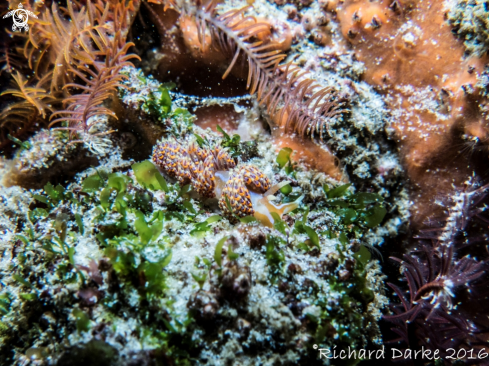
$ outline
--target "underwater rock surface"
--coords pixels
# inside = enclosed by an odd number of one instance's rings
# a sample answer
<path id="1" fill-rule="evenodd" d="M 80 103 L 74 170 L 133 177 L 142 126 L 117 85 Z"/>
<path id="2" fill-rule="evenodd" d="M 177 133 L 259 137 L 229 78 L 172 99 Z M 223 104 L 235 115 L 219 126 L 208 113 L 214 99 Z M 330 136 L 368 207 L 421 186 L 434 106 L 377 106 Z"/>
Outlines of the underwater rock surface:
<path id="1" fill-rule="evenodd" d="M 60 365 L 70 354 L 79 355 L 86 342 L 103 341 L 116 350 L 117 358 L 128 362 L 134 358 L 153 358 L 145 351 L 156 350 L 180 362 L 187 360 L 204 364 L 217 364 L 239 360 L 244 364 L 254 364 L 257 356 L 268 362 L 279 359 L 291 362 L 314 358 L 307 345 L 315 341 L 364 347 L 368 341 L 381 342 L 376 323 L 387 300 L 383 293 L 382 273 L 366 248 L 376 236 L 372 230 L 383 217 L 381 195 L 348 193 L 349 184 L 330 190 L 337 183 L 322 173 L 300 169 L 300 164 L 291 165 L 289 175 L 285 171 L 288 161 L 277 163 L 277 156 L 262 128 L 255 130 L 256 156 L 246 161 L 277 181 L 290 180 L 291 193 L 275 195 L 278 201 L 289 202 L 303 197 L 297 210 L 281 218 L 277 216 L 273 228 L 268 228 L 250 216 L 233 225 L 223 217 L 215 201 L 200 198 L 190 189 L 162 176 L 150 161 L 135 163 L 122 159 L 117 151 L 99 166 L 80 173 L 67 187 L 46 185 L 43 190 L 28 191 L 17 187 L 2 188 L 2 226 L 6 234 L 2 239 L 5 313 L 2 319 L 4 345 L 16 342 L 16 332 L 29 332 L 30 349 L 38 349 L 46 355 L 47 362 L 54 362 L 53 353 L 58 352 Z M 204 131 L 190 124 L 191 133 L 179 135 L 182 140 L 197 135 L 207 143 L 224 145 L 225 140 L 209 130 Z M 42 321 L 43 328 L 33 332 L 28 330 L 32 321 Z M 62 334 L 65 342 L 61 345 L 48 340 Z M 240 149 L 246 144 L 240 143 L 233 148 L 240 158 Z"/>
<path id="2" fill-rule="evenodd" d="M 381 318 L 393 323 L 396 347 L 481 347 L 485 326 L 471 308 L 487 298 L 487 175 L 487 119 L 488 77 L 486 3 L 482 1 L 227 0 L 206 2 L 173 0 L 67 1 L 59 3 L 26 2 L 24 6 L 39 18 L 30 17 L 28 33 L 3 33 L 1 80 L 14 79 L 13 88 L 1 87 L 0 129 L 0 363 L 7 365 L 262 365 L 331 364 L 319 354 L 319 349 L 382 349 L 392 338 Z M 19 1 L 8 1 L 9 10 L 19 8 Z M 344 365 L 357 364 L 362 359 L 342 360 Z"/>

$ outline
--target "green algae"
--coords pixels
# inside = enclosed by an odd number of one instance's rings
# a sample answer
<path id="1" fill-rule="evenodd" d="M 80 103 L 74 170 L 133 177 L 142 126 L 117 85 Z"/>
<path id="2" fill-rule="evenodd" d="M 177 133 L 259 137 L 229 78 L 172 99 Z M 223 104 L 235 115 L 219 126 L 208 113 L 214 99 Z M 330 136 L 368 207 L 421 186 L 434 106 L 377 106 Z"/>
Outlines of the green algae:
<path id="1" fill-rule="evenodd" d="M 97 238 L 99 257 L 98 270 L 110 274 L 111 279 L 105 286 L 104 294 L 95 307 L 112 323 L 122 322 L 121 311 L 128 311 L 138 322 L 138 337 L 173 359 L 176 364 L 192 363 L 194 353 L 206 345 L 203 339 L 196 340 L 194 334 L 204 331 L 205 327 L 194 320 L 193 311 L 188 310 L 186 320 L 176 313 L 173 297 L 169 295 L 171 277 L 167 271 L 172 262 L 177 245 L 168 230 L 169 225 L 190 225 L 187 233 L 192 240 L 205 241 L 214 230 L 229 230 L 229 223 L 219 215 L 206 214 L 205 206 L 191 198 L 190 186 L 181 187 L 167 182 L 149 161 L 132 164 L 131 170 L 112 172 L 101 169 L 69 187 L 46 185 L 43 191 L 33 195 L 35 202 L 28 215 L 34 228 L 44 227 L 43 231 L 22 231 L 21 245 L 39 248 L 44 251 L 34 275 L 31 265 L 32 257 L 27 258 L 17 275 L 24 290 L 12 296 L 2 292 L 4 314 L 9 316 L 4 324 L 15 324 L 15 318 L 9 305 L 13 300 L 35 307 L 49 307 L 52 300 L 41 295 L 40 279 L 49 271 L 42 263 L 51 263 L 57 276 L 49 287 L 71 285 L 80 290 L 100 291 L 94 285 L 94 271 L 81 268 L 77 254 L 84 237 Z M 276 217 L 274 229 L 266 235 L 263 252 L 254 250 L 265 261 L 268 285 L 273 287 L 287 281 L 314 305 L 322 309 L 308 332 L 318 341 L 326 341 L 322 334 L 328 331 L 336 333 L 340 342 L 361 342 L 366 319 L 357 310 L 365 311 L 366 304 L 372 300 L 366 280 L 367 256 L 362 249 L 357 256 L 348 254 L 347 244 L 349 240 L 336 244 L 342 247 L 337 270 L 354 257 L 350 278 L 344 282 L 336 281 L 337 271 L 326 275 L 326 283 L 303 288 L 286 270 L 291 263 L 291 256 L 316 256 L 324 250 L 324 236 L 310 219 L 314 211 L 327 209 L 339 218 L 337 226 L 331 225 L 329 229 L 334 232 L 346 225 L 345 219 L 337 210 L 342 208 L 334 200 L 341 200 L 356 210 L 368 210 L 370 206 L 381 203 L 379 197 L 348 193 L 342 188 L 342 194 L 336 193 L 317 207 L 302 206 L 291 214 L 293 224 Z M 228 306 L 225 293 L 229 288 L 229 276 L 236 271 L 236 277 L 245 266 L 243 248 L 235 249 L 229 242 L 232 236 L 226 235 L 219 239 L 213 251 L 195 261 L 194 269 L 190 274 L 200 291 L 209 291 L 214 288 L 221 293 L 220 306 Z M 65 330 L 73 329 L 81 335 L 87 334 L 96 327 L 97 321 L 83 302 L 65 299 Z M 326 310 L 332 307 L 321 295 L 327 282 L 330 290 L 340 295 L 336 311 Z M 243 218 L 238 224 L 260 229 L 261 225 L 251 218 Z M 32 332 L 28 347 L 33 346 L 40 333 Z M 295 187 L 293 192 L 282 196 L 283 201 L 301 190 Z M 155 196 L 163 193 L 162 205 L 156 204 Z M 239 297 L 245 305 L 247 290 Z M 368 229 L 368 225 L 359 224 L 359 228 Z M 8 344 L 10 335 L 3 339 Z M 21 311 L 17 304 L 14 311 Z M 128 302 L 138 305 L 127 306 Z"/>
<path id="2" fill-rule="evenodd" d="M 169 89 L 164 87 L 165 86 L 160 86 L 157 91 L 159 93 L 150 92 L 149 96 L 146 100 L 142 107 L 142 109 L 148 112 L 149 114 L 158 116 L 158 120 L 161 121 L 171 112 L 172 101 L 169 93 Z"/>
<path id="3" fill-rule="evenodd" d="M 280 150 L 276 159 L 276 161 L 281 169 L 282 168 L 283 168 L 286 174 L 289 175 L 293 176 L 294 166 L 293 161 L 292 163 L 291 156 L 293 152 L 293 151 L 290 147 L 285 147 Z M 290 192 L 291 191 L 287 188 L 282 191 L 282 193 Z"/>
<path id="4" fill-rule="evenodd" d="M 11 285 L 12 295 L 5 291 L 0 294 L 6 301 L 5 326 L 19 326 L 19 317 L 28 317 L 30 326 L 38 324 L 29 309 L 38 308 L 47 311 L 61 301 L 64 310 L 58 316 L 64 332 L 72 337 L 70 342 L 78 352 L 92 352 L 90 333 L 106 323 L 107 327 L 102 333 L 110 344 L 120 346 L 115 336 L 126 338 L 178 365 L 206 363 L 206 351 L 220 352 L 216 346 L 232 350 L 221 334 L 242 332 L 238 326 L 241 320 L 248 322 L 252 331 L 239 335 L 243 353 L 269 356 L 274 350 L 256 340 L 266 336 L 280 349 L 291 342 L 304 343 L 304 347 L 294 351 L 298 360 L 314 359 L 316 355 L 311 346 L 314 341 L 329 345 L 365 345 L 372 318 L 367 309 L 375 298 L 366 274 L 376 271 L 365 245 L 355 253 L 351 241 L 362 237 L 380 224 L 385 215 L 382 196 L 371 193 L 352 193 L 350 184 L 330 188 L 316 182 L 315 187 L 325 193 L 324 199 L 306 201 L 297 209 L 282 219 L 276 215 L 274 229 L 263 228 L 253 217 L 240 218 L 235 225 L 224 219 L 212 205 L 197 199 L 190 185 L 181 186 L 166 179 L 149 160 L 144 160 L 122 168 L 106 167 L 86 172 L 81 179 L 67 187 L 46 185 L 43 192 L 34 193 L 35 202 L 28 212 L 29 223 L 20 231 L 20 247 L 35 249 L 27 255 L 17 254 L 15 276 L 25 280 Z M 299 164 L 291 160 L 292 150 L 285 147 L 277 156 L 269 154 L 263 163 L 252 159 L 260 154 L 257 141 L 241 141 L 238 135 L 231 136 L 221 129 L 221 137 L 197 129 L 193 124 L 194 116 L 168 99 L 169 93 L 163 86 L 151 91 L 149 99 L 144 97 L 141 109 L 154 118 L 154 123 L 165 126 L 166 135 L 188 140 L 192 135 L 200 146 L 224 146 L 239 160 L 260 164 L 281 178 L 299 180 L 303 172 Z M 304 194 L 305 185 L 297 183 L 283 186 L 277 198 L 283 203 L 295 201 Z M 42 337 L 43 331 L 30 332 L 21 350 L 34 346 L 49 347 L 54 357 L 67 347 L 54 348 Z M 13 333 L 5 332 L 4 345 L 13 344 Z M 66 288 L 60 300 L 53 300 L 59 288 Z M 85 299 L 82 294 L 84 290 L 97 294 Z M 294 313 L 296 305 L 311 310 Z M 133 323 L 130 334 L 120 331 L 128 326 Z M 212 307 L 208 320 L 201 314 Z M 193 262 L 189 265 L 184 258 L 190 255 Z M 144 77 L 138 76 L 143 83 L 151 83 Z M 242 232 L 252 233 L 245 240 Z M 377 297 L 376 307 L 383 307 Z M 216 330 L 205 321 L 216 324 Z M 273 302 L 265 309 L 263 304 Z"/>
<path id="5" fill-rule="evenodd" d="M 137 180 L 143 187 L 148 188 L 152 190 L 162 190 L 168 193 L 168 187 L 165 179 L 161 175 L 154 165 L 148 160 L 142 162 L 131 165 Z"/>

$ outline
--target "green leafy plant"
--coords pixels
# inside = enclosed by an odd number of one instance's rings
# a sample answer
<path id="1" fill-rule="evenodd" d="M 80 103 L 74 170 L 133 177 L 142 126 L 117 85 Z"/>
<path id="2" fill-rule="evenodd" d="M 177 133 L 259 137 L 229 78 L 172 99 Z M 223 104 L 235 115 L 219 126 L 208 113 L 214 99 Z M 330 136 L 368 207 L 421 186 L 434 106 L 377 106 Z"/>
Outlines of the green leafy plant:
<path id="1" fill-rule="evenodd" d="M 81 215 L 79 213 L 75 213 L 75 220 L 79 229 L 79 233 L 82 235 L 84 235 L 84 227 Z"/>
<path id="2" fill-rule="evenodd" d="M 144 245 L 148 244 L 151 240 L 156 240 L 161 233 L 163 228 L 163 224 L 162 220 L 157 220 L 150 224 L 146 222 L 144 214 L 140 211 L 135 211 L 137 219 L 135 221 L 134 226 L 139 236 L 140 242 Z"/>
<path id="3" fill-rule="evenodd" d="M 169 89 L 162 85 L 158 88 L 159 96 L 152 92 L 151 91 L 149 97 L 143 106 L 143 110 L 147 111 L 151 114 L 157 116 L 160 121 L 167 117 L 171 110 L 172 101 L 169 93 Z"/>
<path id="4" fill-rule="evenodd" d="M 32 284 L 21 276 L 16 274 L 12 275 L 12 277 L 15 281 L 16 281 L 25 286 L 29 288 L 34 288 Z"/>
<path id="5" fill-rule="evenodd" d="M 126 175 L 119 173 L 113 173 L 108 176 L 108 182 L 106 187 L 101 191 L 100 196 L 100 202 L 102 207 L 107 210 L 114 209 L 123 215 L 125 215 L 128 206 L 130 202 L 133 202 L 134 197 L 131 195 L 126 193 L 128 184 L 132 183 L 132 179 Z"/>
<path id="6" fill-rule="evenodd" d="M 248 224 L 249 223 L 257 222 L 258 220 L 253 216 L 247 216 L 239 218 L 240 222 Z"/>
<path id="7" fill-rule="evenodd" d="M 154 165 L 149 160 L 145 160 L 145 161 L 138 163 L 133 164 L 131 167 L 135 175 L 137 182 L 146 188 L 153 190 L 162 190 L 168 193 L 169 189 L 166 181 Z"/>
<path id="8" fill-rule="evenodd" d="M 241 155 L 240 142 L 240 136 L 236 134 L 234 134 L 231 138 L 218 124 L 216 128 L 220 133 L 224 134 L 223 135 L 223 141 L 221 142 L 221 146 L 229 149 L 230 155 L 234 158 L 235 158 Z"/>
<path id="9" fill-rule="evenodd" d="M 84 179 L 82 183 L 82 190 L 83 192 L 92 193 L 97 192 L 104 184 L 104 179 L 101 174 L 97 173 L 97 174 L 92 175 Z"/>
<path id="10" fill-rule="evenodd" d="M 320 249 L 319 237 L 316 231 L 311 227 L 306 224 L 309 212 L 309 208 L 307 208 L 303 215 L 302 219 L 295 221 L 294 226 L 294 232 L 302 234 L 306 234 L 309 238 L 307 242 L 299 244 L 299 248 L 305 251 L 310 251 L 314 247 Z"/>
<path id="11" fill-rule="evenodd" d="M 350 226 L 348 230 L 352 231 L 361 232 L 360 228 L 373 228 L 379 225 L 384 218 L 387 212 L 386 208 L 382 204 L 384 201 L 383 197 L 377 194 L 364 192 L 353 193 L 347 189 L 352 185 L 350 183 L 330 189 L 327 185 L 322 186 L 326 196 L 326 204 L 334 213 L 340 217 L 340 225 L 344 228 Z"/>
<path id="12" fill-rule="evenodd" d="M 12 300 L 9 294 L 7 293 L 3 293 L 5 294 L 0 295 L 0 314 L 2 315 L 6 315 L 10 311 L 11 303 Z"/>
<path id="13" fill-rule="evenodd" d="M 7 138 L 10 140 L 18 145 L 19 145 L 20 149 L 29 150 L 31 147 L 32 149 L 32 144 L 28 141 L 24 141 L 24 142 L 13 136 L 9 134 L 8 133 Z"/>
<path id="14" fill-rule="evenodd" d="M 227 252 L 227 258 L 231 261 L 233 261 L 239 258 L 239 254 L 234 252 L 232 249 L 232 246 L 233 245 L 229 244 Z"/>
<path id="15" fill-rule="evenodd" d="M 288 225 L 283 221 L 277 213 L 273 212 L 270 213 L 274 220 L 274 228 L 284 235 L 287 235 L 286 229 L 288 229 Z"/>
<path id="16" fill-rule="evenodd" d="M 280 245 L 284 243 L 281 239 L 271 235 L 267 235 L 266 244 L 266 254 L 265 254 L 268 266 L 269 266 L 269 278 L 273 284 L 282 272 L 285 261 L 285 255 L 284 251 L 280 249 Z"/>
<path id="17" fill-rule="evenodd" d="M 209 225 L 211 224 L 218 221 L 222 219 L 223 218 L 219 215 L 214 215 L 201 222 L 196 224 L 193 230 L 190 231 L 190 234 L 196 237 L 201 238 L 208 232 L 213 228 Z"/>
<path id="18" fill-rule="evenodd" d="M 43 203 L 47 205 L 50 210 L 63 200 L 69 200 L 75 203 L 79 203 L 74 199 L 72 192 L 66 192 L 65 188 L 58 184 L 55 188 L 49 181 L 44 187 L 45 195 L 35 194 L 33 196 L 36 200 Z"/>
<path id="19" fill-rule="evenodd" d="M 359 251 L 355 253 L 354 252 L 354 257 L 357 261 L 362 267 L 365 267 L 370 260 L 371 258 L 371 254 L 369 250 L 363 245 L 361 245 Z"/>
<path id="20" fill-rule="evenodd" d="M 193 278 L 198 284 L 200 289 L 202 289 L 205 282 L 207 278 L 207 272 L 203 271 L 205 272 L 197 273 L 192 272 L 191 274 Z"/>
<path id="21" fill-rule="evenodd" d="M 134 253 L 130 252 L 125 252 L 116 248 L 116 247 L 111 246 L 106 248 L 104 252 L 106 256 L 110 259 L 110 263 L 112 264 L 113 268 L 117 274 L 123 277 L 127 277 L 133 272 L 136 267 L 136 262 Z M 130 238 L 125 239 L 130 241 Z"/>
<path id="22" fill-rule="evenodd" d="M 202 148 L 206 146 L 209 146 L 210 144 L 207 138 L 205 136 L 204 138 L 199 135 L 195 134 L 194 133 L 194 137 L 196 138 L 196 141 L 200 148 Z"/>
<path id="23" fill-rule="evenodd" d="M 219 240 L 219 241 L 216 245 L 214 255 L 214 259 L 219 268 L 222 268 L 222 249 L 224 245 L 224 244 L 228 238 L 229 237 L 223 237 L 223 238 Z"/>
<path id="24" fill-rule="evenodd" d="M 136 278 L 139 285 L 138 289 L 141 294 L 149 299 L 162 294 L 165 287 L 165 281 L 166 277 L 162 270 L 170 263 L 172 256 L 172 251 L 163 247 L 159 248 L 163 250 L 163 255 L 159 260 L 153 261 L 148 260 L 142 253 L 143 246 L 140 240 L 133 235 L 127 235 L 125 236 L 116 238 L 108 241 L 108 246 L 105 250 L 105 254 L 109 259 L 115 271 L 123 281 L 127 281 L 129 284 L 133 284 Z M 120 248 L 124 245 L 128 245 L 134 250 L 126 251 Z"/>
<path id="25" fill-rule="evenodd" d="M 141 263 L 137 270 L 139 278 L 144 278 L 145 281 L 144 286 L 144 292 L 148 298 L 154 296 L 161 294 L 165 288 L 165 281 L 166 277 L 163 270 L 170 262 L 172 257 L 172 251 L 167 251 L 165 256 L 160 260 L 156 262 L 152 262 L 145 260 Z"/>
<path id="26" fill-rule="evenodd" d="M 207 278 L 208 274 L 211 269 L 212 265 L 211 261 L 207 258 L 203 258 L 201 259 L 200 257 L 196 256 L 194 266 L 197 271 L 198 272 L 192 272 L 191 274 L 194 279 L 198 284 L 200 289 L 202 289 L 205 282 Z M 204 266 L 204 270 L 200 270 L 198 269 Z"/>
<path id="27" fill-rule="evenodd" d="M 76 327 L 79 333 L 80 332 L 85 332 L 89 330 L 90 328 L 90 319 L 88 315 L 84 312 L 82 310 L 78 309 L 74 308 L 76 309 L 73 309 L 73 316 L 75 317 L 76 321 Z"/>
<path id="28" fill-rule="evenodd" d="M 291 155 L 293 151 L 290 147 L 285 147 L 280 150 L 277 156 L 276 161 L 281 169 L 284 168 L 285 173 L 288 175 L 294 176 L 294 165 L 291 159 Z M 285 190 L 281 192 L 284 193 Z"/>

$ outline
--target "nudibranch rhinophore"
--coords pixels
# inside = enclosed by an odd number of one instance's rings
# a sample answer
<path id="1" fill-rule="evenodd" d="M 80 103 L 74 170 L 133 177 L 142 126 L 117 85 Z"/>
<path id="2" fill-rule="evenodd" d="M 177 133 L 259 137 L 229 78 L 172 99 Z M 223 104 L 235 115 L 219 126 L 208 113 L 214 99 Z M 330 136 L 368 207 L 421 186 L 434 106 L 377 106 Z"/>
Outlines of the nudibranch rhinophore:
<path id="1" fill-rule="evenodd" d="M 254 165 L 237 164 L 224 148 L 217 146 L 211 149 L 200 148 L 197 144 L 182 145 L 177 142 L 165 141 L 154 148 L 152 160 L 159 167 L 169 176 L 176 179 L 182 185 L 190 183 L 197 193 L 203 197 L 218 199 L 220 208 L 224 214 L 231 222 L 235 222 L 237 217 L 253 216 L 268 227 L 273 227 L 274 220 L 272 213 L 276 213 L 280 217 L 298 207 L 301 199 L 288 203 L 278 205 L 273 202 L 274 198 L 273 194 L 289 182 L 284 182 L 271 186 L 270 180 Z"/>

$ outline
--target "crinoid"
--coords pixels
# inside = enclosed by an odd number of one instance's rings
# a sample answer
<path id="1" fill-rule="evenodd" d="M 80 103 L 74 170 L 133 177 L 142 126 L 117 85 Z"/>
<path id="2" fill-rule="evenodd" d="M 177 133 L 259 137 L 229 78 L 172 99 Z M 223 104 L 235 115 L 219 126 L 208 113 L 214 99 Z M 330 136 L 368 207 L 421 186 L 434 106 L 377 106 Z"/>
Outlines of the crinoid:
<path id="1" fill-rule="evenodd" d="M 132 64 L 129 60 L 138 56 L 126 54 L 133 43 L 126 43 L 130 15 L 135 13 L 139 4 L 139 0 L 104 2 L 96 0 L 84 2 L 84 6 L 76 2 L 68 1 L 66 9 L 53 3 L 51 7 L 42 7 L 39 19 L 29 28 L 29 34 L 20 36 L 24 39 L 23 55 L 27 66 L 22 69 L 32 73 L 29 81 L 17 70 L 13 76 L 18 88 L 4 91 L 2 95 L 8 94 L 25 99 L 21 103 L 7 106 L 2 113 L 3 118 L 1 136 L 7 136 L 14 130 L 13 125 L 19 122 L 20 130 L 26 130 L 23 121 L 27 116 L 27 112 L 32 112 L 27 120 L 32 120 L 34 111 L 42 120 L 52 119 L 50 127 L 58 123 L 66 123 L 58 129 L 69 130 L 72 142 L 79 142 L 74 137 L 80 132 L 92 132 L 94 121 L 88 121 L 97 114 L 115 117 L 115 113 L 103 105 L 105 100 L 114 95 L 124 76 L 120 74 L 120 68 Z M 4 56 L 5 68 L 10 71 L 14 65 L 11 56 Z M 59 105 L 62 100 L 63 110 L 58 110 Z"/>
<path id="2" fill-rule="evenodd" d="M 67 65 L 67 70 L 74 80 L 80 80 L 80 82 L 72 82 L 64 85 L 63 90 L 69 88 L 81 90 L 81 93 L 70 95 L 64 98 L 63 103 L 64 109 L 54 112 L 51 117 L 50 127 L 58 123 L 68 122 L 67 126 L 56 128 L 71 131 L 72 138 L 79 132 L 90 132 L 94 122 L 90 123 L 90 118 L 100 115 L 105 115 L 117 118 L 114 112 L 103 105 L 104 101 L 115 94 L 117 87 L 123 87 L 121 82 L 126 76 L 120 73 L 121 68 L 133 64 L 128 60 L 139 57 L 132 54 L 127 55 L 127 51 L 134 44 L 126 42 L 125 38 L 126 16 L 127 9 L 124 5 L 118 4 L 113 11 L 114 16 L 112 30 L 115 34 L 109 37 L 109 33 L 106 29 L 102 32 L 97 26 L 86 28 L 76 33 L 76 38 L 72 40 L 69 53 L 70 61 Z M 107 15 L 107 11 L 104 11 L 98 20 L 90 20 L 96 24 L 104 25 Z M 56 115 L 61 117 L 53 119 Z M 73 140 L 77 142 L 81 140 Z"/>
<path id="3" fill-rule="evenodd" d="M 109 22 L 118 23 L 117 28 L 124 31 L 124 40 L 127 24 L 127 12 L 133 10 L 132 0 L 129 5 L 125 7 L 125 1 L 119 3 L 115 2 L 104 3 L 96 0 L 86 2 L 86 6 L 77 6 L 75 2 L 67 1 L 67 8 L 59 7 L 53 2 L 51 9 L 47 8 L 42 12 L 40 19 L 30 28 L 28 38 L 24 47 L 24 55 L 35 74 L 50 75 L 50 86 L 51 92 L 58 91 L 67 83 L 73 82 L 76 75 L 69 71 L 73 64 L 82 61 L 88 64 L 93 64 L 94 58 L 103 56 L 108 45 L 106 40 L 118 30 L 110 26 Z"/>
<path id="4" fill-rule="evenodd" d="M 489 185 L 480 187 L 468 182 L 468 189 L 457 192 L 452 198 L 452 204 L 448 211 L 448 215 L 443 228 L 423 230 L 416 239 L 421 240 L 421 247 L 405 255 L 403 259 L 392 258 L 401 264 L 401 270 L 406 280 L 409 289 L 407 293 L 392 283 L 388 284 L 400 298 L 401 303 L 390 306 L 395 314 L 383 317 L 397 325 L 393 330 L 401 337 L 392 342 L 403 341 L 412 349 L 423 345 L 446 353 L 447 348 L 476 347 L 483 343 L 482 333 L 488 332 L 487 327 L 474 318 L 468 318 L 464 311 L 464 303 L 470 303 L 477 296 L 487 296 L 487 274 L 488 262 L 487 258 L 460 254 L 461 251 L 476 244 L 487 243 L 487 236 L 470 239 L 466 228 L 475 221 L 489 222 L 482 214 L 487 208 L 483 201 L 487 196 Z M 467 290 L 467 295 L 462 294 L 463 289 Z"/>
<path id="5" fill-rule="evenodd" d="M 43 121 L 35 107 L 27 101 L 23 101 L 9 105 L 0 112 L 0 150 L 3 150 L 12 144 L 12 139 L 20 139 L 32 132 L 36 129 L 36 125 L 42 124 Z"/>
<path id="6" fill-rule="evenodd" d="M 331 87 L 323 87 L 307 77 L 307 73 L 292 63 L 280 64 L 287 57 L 279 49 L 278 45 L 273 42 L 262 40 L 261 34 L 270 30 L 267 23 L 257 21 L 254 17 L 245 15 L 252 6 L 248 6 L 221 14 L 217 14 L 218 1 L 212 0 L 203 5 L 184 3 L 170 0 L 169 4 L 187 18 L 193 16 L 197 25 L 199 39 L 202 49 L 206 49 L 209 36 L 213 46 L 222 52 L 231 56 L 232 60 L 222 78 L 227 77 L 242 56 L 247 61 L 248 67 L 247 87 L 251 95 L 255 93 L 259 103 L 267 108 L 267 112 L 278 125 L 293 130 L 302 136 L 309 135 L 313 138 L 316 133 L 322 140 L 324 130 L 328 128 L 331 119 L 347 111 L 344 107 L 344 101 L 340 99 L 335 89 Z"/>
<path id="7" fill-rule="evenodd" d="M 36 108 L 40 115 L 44 118 L 47 112 L 52 109 L 48 103 L 55 101 L 55 98 L 48 94 L 46 90 L 41 86 L 45 83 L 44 79 L 40 80 L 35 87 L 28 86 L 28 80 L 25 80 L 21 73 L 18 70 L 13 77 L 17 85 L 18 89 L 8 89 L 2 92 L 0 96 L 10 94 L 16 97 L 22 98 L 29 104 Z M 13 110 L 18 110 L 19 108 L 10 108 Z"/>
<path id="8" fill-rule="evenodd" d="M 24 55 L 28 62 L 29 67 L 37 74 L 50 75 L 50 88 L 51 92 L 57 91 L 66 83 L 71 82 L 73 76 L 67 72 L 70 62 L 74 43 L 82 32 L 88 29 L 95 29 L 95 18 L 102 20 L 99 14 L 92 15 L 94 8 L 89 1 L 88 6 L 92 11 L 88 11 L 85 7 L 78 9 L 74 8 L 73 3 L 68 0 L 66 8 L 60 7 L 55 3 L 52 4 L 51 9 L 47 8 L 40 14 L 40 19 L 29 30 L 29 34 L 24 47 Z M 65 19 L 61 14 L 65 14 L 69 19 Z M 93 16 L 89 20 L 89 14 Z"/>
<path id="9" fill-rule="evenodd" d="M 384 316 L 385 319 L 395 324 L 393 331 L 400 336 L 388 343 L 403 342 L 412 350 L 424 346 L 430 349 L 439 349 L 443 358 L 446 356 L 449 348 L 476 348 L 484 343 L 482 335 L 488 331 L 486 327 L 476 319 L 469 318 L 466 312 L 459 308 L 460 303 L 461 290 L 465 288 L 469 295 L 474 296 L 482 286 L 487 265 L 487 261 L 479 261 L 467 255 L 457 260 L 453 247 L 443 247 L 438 250 L 428 246 L 424 246 L 420 249 L 405 255 L 403 260 L 393 258 L 401 264 L 402 272 L 406 279 L 409 289 L 407 293 L 392 283 L 388 284 L 400 298 L 402 304 L 390 305 L 394 315 Z"/>
<path id="10" fill-rule="evenodd" d="M 52 97 L 49 93 L 43 86 L 46 82 L 46 79 L 41 79 L 34 85 L 24 78 L 21 72 L 17 71 L 13 76 L 16 84 L 16 88 L 8 89 L 2 92 L 0 96 L 9 95 L 23 100 L 13 103 L 5 107 L 0 113 L 0 148 L 2 150 L 10 144 L 12 139 L 17 139 L 33 131 L 36 124 L 41 125 L 47 114 L 51 112 L 53 108 L 51 104 L 57 102 L 56 98 Z"/>
<path id="11" fill-rule="evenodd" d="M 117 118 L 114 112 L 103 105 L 104 101 L 113 95 L 117 87 L 125 87 L 120 83 L 126 76 L 118 72 L 125 66 L 131 65 L 130 58 L 139 58 L 135 55 L 126 55 L 128 48 L 132 46 L 132 43 L 125 43 L 119 30 L 112 40 L 106 39 L 107 46 L 105 63 L 99 64 L 93 60 L 92 68 L 86 66 L 80 62 L 76 66 L 70 65 L 68 70 L 83 80 L 84 84 L 74 83 L 68 83 L 62 88 L 74 88 L 84 91 L 81 93 L 66 97 L 62 102 L 66 109 L 53 112 L 52 117 L 62 115 L 50 122 L 50 127 L 57 123 L 68 122 L 68 126 L 57 128 L 71 131 L 73 136 L 79 132 L 88 132 L 93 126 L 89 119 L 98 115 L 105 115 Z"/>
<path id="12" fill-rule="evenodd" d="M 13 74 L 14 70 L 22 70 L 24 67 L 24 61 L 21 55 L 20 55 L 11 49 L 9 44 L 5 40 L 3 44 L 0 48 L 0 65 L 2 65 L 0 69 L 0 76 L 4 71 Z"/>

